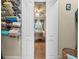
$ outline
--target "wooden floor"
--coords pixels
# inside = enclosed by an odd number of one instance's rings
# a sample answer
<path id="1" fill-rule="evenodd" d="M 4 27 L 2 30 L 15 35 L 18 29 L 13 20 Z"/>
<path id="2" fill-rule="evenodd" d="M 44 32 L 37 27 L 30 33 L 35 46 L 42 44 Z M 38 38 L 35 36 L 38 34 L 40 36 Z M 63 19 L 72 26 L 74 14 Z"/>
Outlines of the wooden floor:
<path id="1" fill-rule="evenodd" d="M 35 59 L 45 59 L 45 41 L 36 41 L 35 44 Z"/>

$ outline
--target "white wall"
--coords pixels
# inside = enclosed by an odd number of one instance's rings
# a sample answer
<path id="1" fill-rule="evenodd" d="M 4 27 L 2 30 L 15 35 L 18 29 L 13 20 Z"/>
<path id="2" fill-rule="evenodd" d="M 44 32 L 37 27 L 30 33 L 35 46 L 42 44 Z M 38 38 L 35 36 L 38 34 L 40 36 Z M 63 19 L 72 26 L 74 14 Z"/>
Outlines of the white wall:
<path id="1" fill-rule="evenodd" d="M 76 28 L 75 30 L 75 12 L 77 9 L 77 0 L 59 0 L 59 55 L 60 53 L 59 57 L 61 55 L 63 47 L 64 48 L 73 48 L 74 50 L 76 41 L 76 37 L 75 34 L 76 36 L 75 32 Z M 66 11 L 66 7 L 65 9 L 66 3 L 69 3 L 67 2 L 71 3 L 71 11 Z"/>

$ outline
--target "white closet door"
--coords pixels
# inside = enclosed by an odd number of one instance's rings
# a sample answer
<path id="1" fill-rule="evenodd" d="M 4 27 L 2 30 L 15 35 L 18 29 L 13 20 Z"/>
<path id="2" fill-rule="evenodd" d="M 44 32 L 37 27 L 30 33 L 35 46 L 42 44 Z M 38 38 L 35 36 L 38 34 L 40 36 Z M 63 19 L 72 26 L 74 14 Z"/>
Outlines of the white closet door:
<path id="1" fill-rule="evenodd" d="M 58 59 L 58 1 L 56 0 L 46 0 L 46 59 Z"/>
<path id="2" fill-rule="evenodd" d="M 32 0 L 22 0 L 22 59 L 34 59 L 34 1 Z"/>

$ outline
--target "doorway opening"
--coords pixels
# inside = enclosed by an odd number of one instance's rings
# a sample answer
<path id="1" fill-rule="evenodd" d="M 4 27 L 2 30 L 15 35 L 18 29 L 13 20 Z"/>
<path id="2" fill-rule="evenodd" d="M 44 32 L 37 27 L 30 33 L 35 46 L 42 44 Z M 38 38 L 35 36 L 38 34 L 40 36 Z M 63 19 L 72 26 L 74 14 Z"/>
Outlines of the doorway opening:
<path id="1" fill-rule="evenodd" d="M 34 55 L 35 59 L 47 59 L 45 57 L 46 51 L 45 53 L 46 48 L 45 50 L 46 44 L 45 45 L 46 41 L 46 2 L 35 2 L 34 5 L 35 3 L 34 8 L 34 51 L 35 49 L 34 53 L 36 53 Z"/>

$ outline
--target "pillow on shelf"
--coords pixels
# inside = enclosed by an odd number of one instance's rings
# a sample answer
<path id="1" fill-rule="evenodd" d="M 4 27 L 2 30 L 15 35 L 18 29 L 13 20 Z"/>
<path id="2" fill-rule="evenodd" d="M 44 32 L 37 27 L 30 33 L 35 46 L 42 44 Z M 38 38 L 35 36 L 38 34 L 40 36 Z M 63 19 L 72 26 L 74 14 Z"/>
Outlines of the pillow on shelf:
<path id="1" fill-rule="evenodd" d="M 69 54 L 67 54 L 67 59 L 77 59 L 77 58 Z"/>

